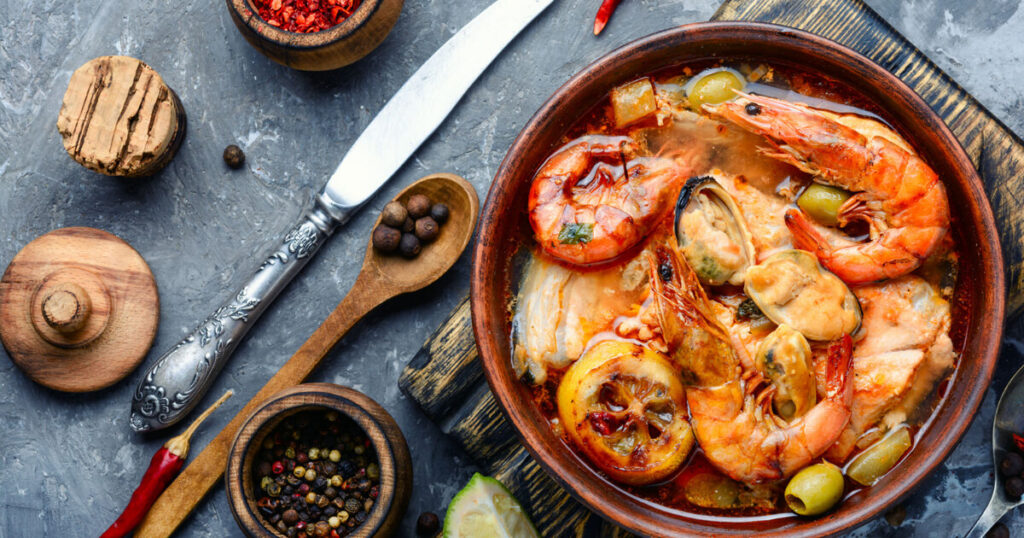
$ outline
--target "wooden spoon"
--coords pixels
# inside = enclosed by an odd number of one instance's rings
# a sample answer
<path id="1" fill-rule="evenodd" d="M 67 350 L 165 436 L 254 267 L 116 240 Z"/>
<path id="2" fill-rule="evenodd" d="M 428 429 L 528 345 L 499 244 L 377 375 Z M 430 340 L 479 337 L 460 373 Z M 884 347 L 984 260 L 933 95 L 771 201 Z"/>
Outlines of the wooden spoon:
<path id="1" fill-rule="evenodd" d="M 450 218 L 440 229 L 439 235 L 432 244 L 425 245 L 417 258 L 408 260 L 395 255 L 381 255 L 368 244 L 362 268 L 351 290 L 324 322 L 267 383 L 184 470 L 159 498 L 135 533 L 137 538 L 169 536 L 173 532 L 223 475 L 231 443 L 245 419 L 267 399 L 282 390 L 301 383 L 354 324 L 380 304 L 398 295 L 421 289 L 437 280 L 455 263 L 471 239 L 479 213 L 479 202 L 474 188 L 465 180 L 452 174 L 435 174 L 420 179 L 402 191 L 396 198 L 404 203 L 414 194 L 425 194 L 433 201 L 446 203 L 450 209 Z"/>

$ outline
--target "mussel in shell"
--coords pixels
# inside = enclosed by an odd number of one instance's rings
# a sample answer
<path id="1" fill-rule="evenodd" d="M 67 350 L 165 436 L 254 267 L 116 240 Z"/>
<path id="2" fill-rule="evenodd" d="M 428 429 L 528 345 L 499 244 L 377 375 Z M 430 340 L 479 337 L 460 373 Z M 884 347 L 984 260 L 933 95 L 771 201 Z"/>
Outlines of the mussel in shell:
<path id="1" fill-rule="evenodd" d="M 803 334 L 782 323 L 759 344 L 755 359 L 755 367 L 776 386 L 776 392 L 773 398 L 773 407 L 777 415 L 786 420 L 790 421 L 807 413 L 816 403 L 816 388 L 810 347 Z"/>
<path id="2" fill-rule="evenodd" d="M 812 253 L 800 250 L 784 250 L 772 254 L 760 263 L 747 269 L 744 290 L 766 316 L 778 325 L 786 324 L 799 332 L 809 340 L 830 341 L 855 332 L 861 324 L 862 312 L 858 300 L 842 280 L 821 266 Z"/>
<path id="3" fill-rule="evenodd" d="M 734 199 L 713 176 L 692 177 L 683 187 L 677 205 L 675 221 L 675 231 L 680 250 L 702 283 L 713 286 L 727 284 L 742 285 L 748 268 L 754 263 L 755 252 L 747 225 Z"/>

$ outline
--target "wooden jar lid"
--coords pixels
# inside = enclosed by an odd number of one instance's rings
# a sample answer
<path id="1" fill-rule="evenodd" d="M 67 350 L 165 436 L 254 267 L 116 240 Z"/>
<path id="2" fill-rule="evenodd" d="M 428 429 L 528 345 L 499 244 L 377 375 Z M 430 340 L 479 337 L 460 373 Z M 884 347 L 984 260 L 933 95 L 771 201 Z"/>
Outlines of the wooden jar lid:
<path id="1" fill-rule="evenodd" d="M 155 336 L 159 313 L 159 300 L 155 281 L 148 265 L 130 245 L 110 233 L 92 228 L 77 227 L 54 230 L 33 240 L 14 257 L 0 281 L 0 339 L 14 363 L 33 380 L 52 389 L 70 392 L 85 392 L 105 388 L 120 380 L 137 367 L 145 356 Z"/>
<path id="2" fill-rule="evenodd" d="M 138 59 L 122 56 L 105 56 L 91 60 L 77 69 L 72 75 L 64 97 L 57 124 L 65 148 L 73 159 L 91 170 L 112 176 L 139 177 L 153 175 L 170 162 L 182 141 L 186 124 L 184 108 L 177 96 L 164 82 L 158 73 Z"/>

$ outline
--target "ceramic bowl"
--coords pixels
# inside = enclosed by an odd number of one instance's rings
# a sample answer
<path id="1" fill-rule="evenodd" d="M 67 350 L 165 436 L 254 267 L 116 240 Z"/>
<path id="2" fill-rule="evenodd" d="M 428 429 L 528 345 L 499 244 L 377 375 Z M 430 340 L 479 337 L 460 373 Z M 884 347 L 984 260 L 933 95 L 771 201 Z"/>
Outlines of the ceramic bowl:
<path id="1" fill-rule="evenodd" d="M 252 467 L 261 444 L 269 433 L 280 423 L 298 412 L 316 409 L 334 410 L 351 419 L 365 431 L 376 452 L 381 473 L 379 495 L 366 521 L 347 536 L 361 538 L 390 536 L 394 534 L 406 509 L 412 488 L 413 477 L 410 456 L 405 439 L 391 415 L 378 404 L 364 394 L 349 388 L 327 383 L 311 383 L 298 385 L 272 396 L 247 419 L 236 435 L 228 457 L 225 481 L 230 508 L 240 528 L 250 537 L 273 538 L 286 538 L 284 534 L 263 524 L 264 520 L 257 511 L 255 490 L 260 486 L 253 481 Z"/>
<path id="2" fill-rule="evenodd" d="M 798 536 L 818 536 L 853 528 L 882 512 L 908 494 L 949 454 L 968 426 L 985 393 L 995 365 L 1003 326 L 1005 286 L 1003 264 L 993 216 L 980 180 L 970 160 L 947 127 L 915 93 L 889 72 L 849 49 L 809 33 L 773 25 L 731 22 L 694 24 L 675 28 L 635 41 L 594 62 L 559 89 L 531 119 L 513 143 L 495 177 L 484 208 L 473 258 L 471 297 L 474 330 L 486 376 L 494 394 L 533 457 L 577 499 L 607 519 L 641 535 L 721 534 L 726 533 Z M 905 459 L 876 485 L 844 499 L 836 509 L 819 518 L 807 519 L 788 514 L 750 519 L 709 517 L 666 508 L 632 496 L 594 470 L 556 436 L 532 401 L 527 386 L 517 380 L 511 367 L 509 301 L 517 276 L 513 261 L 533 242 L 527 214 L 527 197 L 534 172 L 560 143 L 566 129 L 617 85 L 668 66 L 717 59 L 741 59 L 755 65 L 761 62 L 820 73 L 843 87 L 844 93 L 875 103 L 887 120 L 913 144 L 944 181 L 951 204 L 953 233 L 961 248 L 960 284 L 962 289 L 953 305 L 955 324 L 952 336 L 962 353 L 957 372 L 934 418 Z"/>
<path id="3" fill-rule="evenodd" d="M 314 33 L 297 33 L 283 30 L 267 23 L 256 11 L 251 0 L 226 0 L 227 6 L 235 25 L 249 43 L 269 58 L 285 66 L 304 71 L 320 71 L 336 69 L 352 63 L 367 55 L 381 43 L 393 27 L 403 6 L 404 0 L 363 0 L 350 17 L 334 27 Z"/>

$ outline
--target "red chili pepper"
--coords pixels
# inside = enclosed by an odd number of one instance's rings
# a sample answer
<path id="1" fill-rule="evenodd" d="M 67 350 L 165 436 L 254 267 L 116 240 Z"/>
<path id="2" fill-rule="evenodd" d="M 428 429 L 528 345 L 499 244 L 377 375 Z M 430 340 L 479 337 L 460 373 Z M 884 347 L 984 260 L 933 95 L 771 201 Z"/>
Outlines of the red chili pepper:
<path id="1" fill-rule="evenodd" d="M 621 0 L 603 0 L 603 1 L 596 15 L 594 23 L 594 36 L 599 35 L 606 25 Z"/>
<path id="2" fill-rule="evenodd" d="M 252 0 L 255 11 L 269 24 L 287 31 L 302 33 L 315 32 L 328 29 L 347 20 L 361 4 L 361 0 Z"/>
<path id="3" fill-rule="evenodd" d="M 140 524 L 151 507 L 182 468 L 189 449 L 190 438 L 201 423 L 234 392 L 229 390 L 209 408 L 205 411 L 181 434 L 171 439 L 156 452 L 139 485 L 133 493 L 128 505 L 114 523 L 99 538 L 120 538 L 128 535 Z"/>

